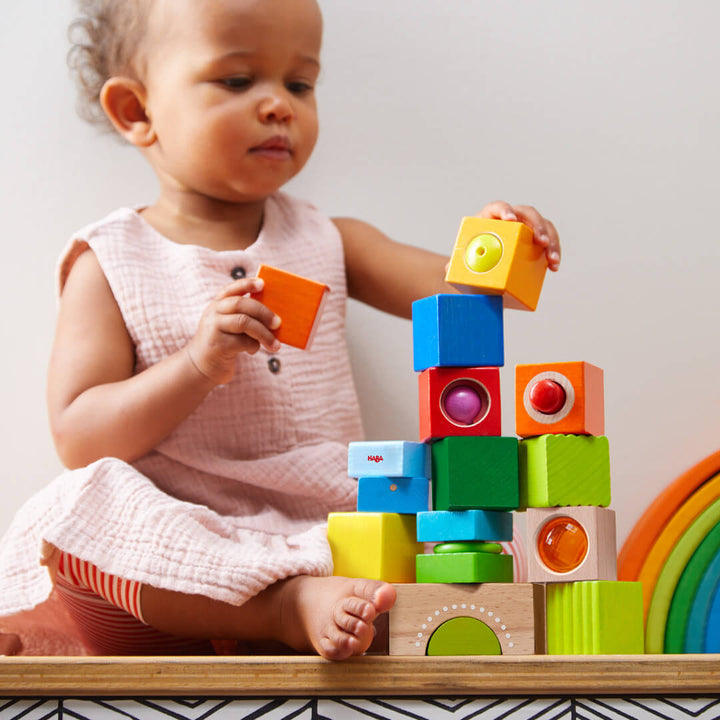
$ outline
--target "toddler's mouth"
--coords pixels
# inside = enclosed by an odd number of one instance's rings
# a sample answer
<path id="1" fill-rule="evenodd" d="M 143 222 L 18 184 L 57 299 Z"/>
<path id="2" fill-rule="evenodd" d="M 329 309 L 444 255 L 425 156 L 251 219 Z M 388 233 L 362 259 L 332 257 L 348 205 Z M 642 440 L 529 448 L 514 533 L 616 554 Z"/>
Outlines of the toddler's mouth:
<path id="1" fill-rule="evenodd" d="M 292 156 L 292 147 L 289 139 L 285 136 L 278 135 L 270 138 L 261 144 L 250 149 L 251 153 L 261 155 L 273 159 L 286 159 Z"/>

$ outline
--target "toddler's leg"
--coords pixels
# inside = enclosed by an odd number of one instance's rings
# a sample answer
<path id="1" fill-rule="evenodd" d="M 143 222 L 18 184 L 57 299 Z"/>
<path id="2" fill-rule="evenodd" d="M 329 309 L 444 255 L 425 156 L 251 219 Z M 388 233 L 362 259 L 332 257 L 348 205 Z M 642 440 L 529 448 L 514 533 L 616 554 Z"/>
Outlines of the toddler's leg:
<path id="1" fill-rule="evenodd" d="M 189 595 L 146 586 L 142 587 L 141 602 L 145 621 L 164 632 L 207 638 L 233 638 L 246 641 L 277 640 L 300 652 L 316 652 L 326 658 L 337 660 L 364 653 L 374 638 L 373 621 L 393 606 L 396 594 L 392 585 L 378 581 L 337 577 L 297 576 L 274 584 L 241 606 L 234 606 L 197 595 Z"/>

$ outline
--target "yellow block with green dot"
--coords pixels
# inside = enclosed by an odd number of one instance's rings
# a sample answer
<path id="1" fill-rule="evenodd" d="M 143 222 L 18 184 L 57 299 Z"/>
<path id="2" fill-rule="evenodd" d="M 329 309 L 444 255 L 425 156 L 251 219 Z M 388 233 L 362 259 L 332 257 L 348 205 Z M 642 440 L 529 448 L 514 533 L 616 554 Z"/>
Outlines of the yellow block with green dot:
<path id="1" fill-rule="evenodd" d="M 602 581 L 588 581 L 572 583 L 549 583 L 546 588 L 546 625 L 548 654 L 559 655 L 595 655 L 640 654 L 644 653 L 644 640 L 642 590 L 640 582 Z"/>
<path id="2" fill-rule="evenodd" d="M 513 579 L 513 557 L 509 555 L 499 554 L 492 552 L 452 552 L 448 553 L 418 554 L 416 560 L 416 579 L 418 583 L 483 583 L 487 582 L 500 583 L 511 583 Z"/>
<path id="3" fill-rule="evenodd" d="M 415 556 L 423 550 L 423 544 L 416 541 L 416 516 L 396 513 L 384 513 L 346 512 L 329 514 L 327 536 L 332 553 L 334 569 L 333 574 L 339 576 L 374 579 L 395 583 L 415 583 Z"/>
<path id="4" fill-rule="evenodd" d="M 520 503 L 520 508 L 591 505 L 607 507 L 611 500 L 611 492 L 609 446 L 607 437 L 601 436 L 548 434 L 521 440 L 518 447 Z"/>
<path id="5" fill-rule="evenodd" d="M 446 275 L 446 281 L 465 293 L 476 293 L 490 295 L 502 295 L 504 307 L 534 311 L 538 302 L 547 268 L 547 261 L 544 248 L 535 243 L 532 229 L 520 222 L 474 217 L 464 217 L 461 224 Z"/>

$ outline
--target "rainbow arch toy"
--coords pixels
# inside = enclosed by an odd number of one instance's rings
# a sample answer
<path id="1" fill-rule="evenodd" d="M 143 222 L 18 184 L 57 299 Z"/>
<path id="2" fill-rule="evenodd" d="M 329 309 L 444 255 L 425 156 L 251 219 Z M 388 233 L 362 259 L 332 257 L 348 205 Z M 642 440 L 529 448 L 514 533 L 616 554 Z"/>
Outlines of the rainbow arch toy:
<path id="1" fill-rule="evenodd" d="M 706 458 L 679 477 L 660 494 L 641 517 L 625 541 L 618 558 L 618 580 L 642 582 L 645 619 L 645 641 L 647 653 L 720 653 L 720 450 Z"/>

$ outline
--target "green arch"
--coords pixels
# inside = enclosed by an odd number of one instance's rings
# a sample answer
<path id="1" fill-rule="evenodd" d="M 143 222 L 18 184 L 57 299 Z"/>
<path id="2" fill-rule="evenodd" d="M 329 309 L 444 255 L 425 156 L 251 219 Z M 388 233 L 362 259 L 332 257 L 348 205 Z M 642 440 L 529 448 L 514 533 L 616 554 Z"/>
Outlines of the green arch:
<path id="1" fill-rule="evenodd" d="M 502 650 L 499 640 L 491 628 L 479 619 L 464 616 L 450 619 L 441 624 L 432 634 L 427 644 L 426 655 L 431 656 L 466 655 L 502 655 Z"/>

